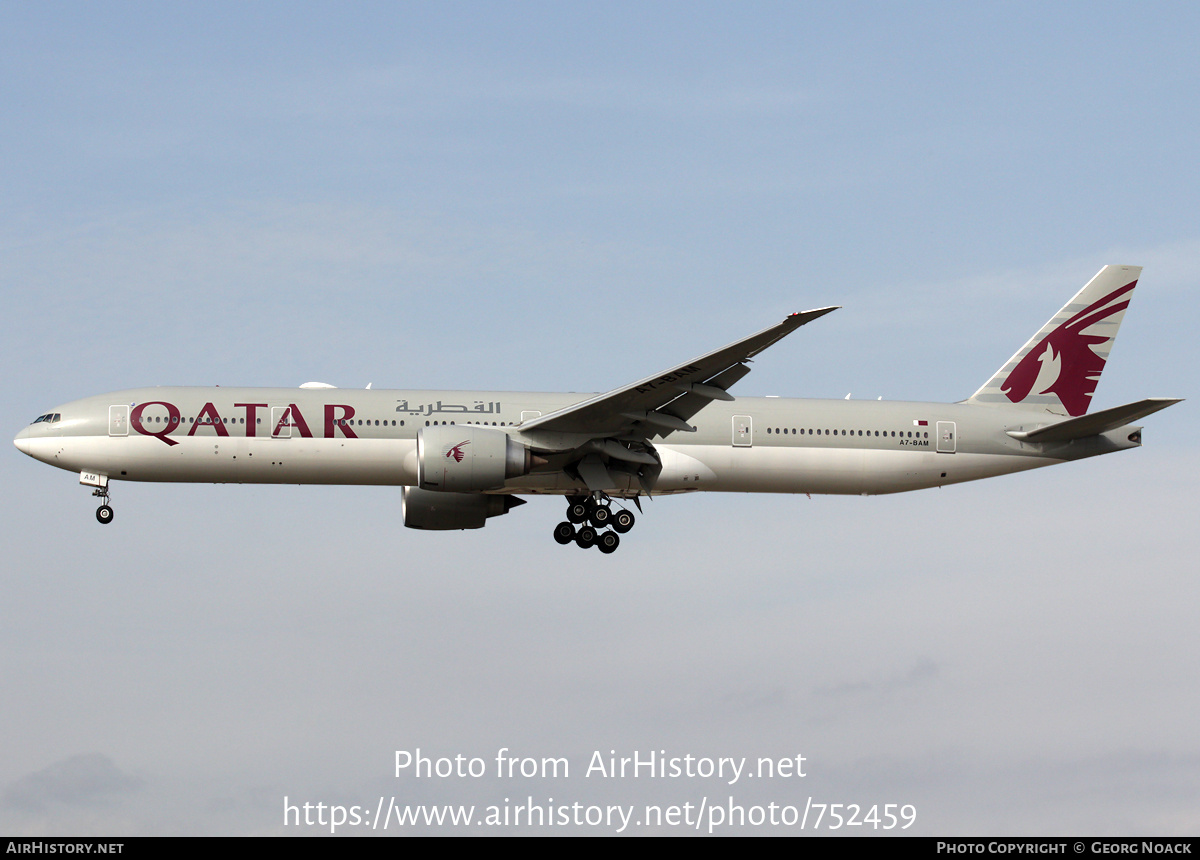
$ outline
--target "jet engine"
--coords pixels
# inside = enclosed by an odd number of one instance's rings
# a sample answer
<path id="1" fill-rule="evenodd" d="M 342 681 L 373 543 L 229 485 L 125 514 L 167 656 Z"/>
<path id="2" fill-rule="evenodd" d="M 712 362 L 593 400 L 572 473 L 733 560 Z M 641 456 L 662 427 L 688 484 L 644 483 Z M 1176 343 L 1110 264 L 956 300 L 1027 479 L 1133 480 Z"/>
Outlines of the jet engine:
<path id="1" fill-rule="evenodd" d="M 527 447 L 512 440 L 505 431 L 494 428 L 469 425 L 441 425 L 421 428 L 417 436 L 418 485 L 421 489 L 442 492 L 466 492 L 496 489 L 503 486 L 505 479 L 527 474 L 534 464 L 534 459 Z"/>
<path id="2" fill-rule="evenodd" d="M 457 530 L 483 528 L 487 518 L 506 514 L 511 508 L 526 503 L 523 499 L 510 495 L 487 495 L 479 493 L 465 493 L 423 490 L 415 487 L 404 487 L 402 494 L 402 512 L 404 525 L 410 528 L 426 530 Z"/>

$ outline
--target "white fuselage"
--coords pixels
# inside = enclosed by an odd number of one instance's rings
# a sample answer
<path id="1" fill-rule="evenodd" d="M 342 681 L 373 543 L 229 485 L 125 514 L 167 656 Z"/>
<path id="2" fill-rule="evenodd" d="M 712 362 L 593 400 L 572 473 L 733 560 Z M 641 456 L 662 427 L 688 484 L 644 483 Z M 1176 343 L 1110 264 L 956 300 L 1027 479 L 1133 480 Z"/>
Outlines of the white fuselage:
<path id="1" fill-rule="evenodd" d="M 94 473 L 112 480 L 228 483 L 363 484 L 415 486 L 418 480 L 416 435 L 423 427 L 464 424 L 495 426 L 522 442 L 522 423 L 579 401 L 590 395 L 507 392 L 162 387 L 122 391 L 65 404 L 20 433 L 15 444 L 32 457 L 70 471 Z M 740 398 L 732 402 L 712 402 L 692 419 L 697 432 L 673 431 L 653 443 L 663 466 L 653 485 L 654 494 L 696 491 L 859 494 L 893 493 L 985 478 L 1137 446 L 1127 428 L 1070 443 L 1032 445 L 1010 437 L 1005 431 L 1034 429 L 1062 418 L 1042 411 L 959 404 Z M 488 492 L 574 494 L 586 490 L 585 484 L 551 462 Z M 631 496 L 645 490 L 630 473 L 614 473 L 611 495 Z"/>

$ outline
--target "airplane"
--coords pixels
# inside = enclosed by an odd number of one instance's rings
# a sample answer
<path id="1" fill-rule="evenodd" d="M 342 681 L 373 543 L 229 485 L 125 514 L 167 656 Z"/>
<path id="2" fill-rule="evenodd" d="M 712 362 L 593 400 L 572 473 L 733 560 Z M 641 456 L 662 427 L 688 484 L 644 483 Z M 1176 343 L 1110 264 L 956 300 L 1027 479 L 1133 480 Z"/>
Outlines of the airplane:
<path id="1" fill-rule="evenodd" d="M 698 491 L 873 495 L 924 489 L 1002 475 L 1141 446 L 1141 427 L 1132 423 L 1180 401 L 1176 398 L 1150 398 L 1088 414 L 1089 406 L 1142 268 L 1109 265 L 1096 275 L 968 399 L 952 404 L 733 396 L 728 389 L 749 373 L 752 360 L 793 331 L 837 309 L 829 306 L 792 314 L 778 324 L 659 373 L 601 394 L 345 389 L 317 382 L 289 388 L 160 387 L 133 389 L 73 401 L 41 415 L 14 438 L 16 447 L 33 458 L 72 472 L 103 501 L 96 514 L 100 524 L 113 522 L 110 492 L 112 481 L 400 485 L 404 526 L 430 530 L 474 529 L 526 502 L 520 495 L 564 495 L 567 518 L 553 529 L 556 542 L 612 553 L 636 521 L 629 500 L 641 511 L 640 498 Z"/>

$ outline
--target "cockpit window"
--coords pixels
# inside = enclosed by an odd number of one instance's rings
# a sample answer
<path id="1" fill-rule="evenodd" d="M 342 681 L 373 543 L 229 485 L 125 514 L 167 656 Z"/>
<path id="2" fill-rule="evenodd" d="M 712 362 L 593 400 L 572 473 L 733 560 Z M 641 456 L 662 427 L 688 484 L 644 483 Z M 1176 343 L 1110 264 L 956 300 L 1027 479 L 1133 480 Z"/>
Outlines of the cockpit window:
<path id="1" fill-rule="evenodd" d="M 43 423 L 43 422 L 50 423 L 58 422 L 61 418 L 61 413 L 48 413 L 40 416 L 33 421 L 32 424 Z"/>

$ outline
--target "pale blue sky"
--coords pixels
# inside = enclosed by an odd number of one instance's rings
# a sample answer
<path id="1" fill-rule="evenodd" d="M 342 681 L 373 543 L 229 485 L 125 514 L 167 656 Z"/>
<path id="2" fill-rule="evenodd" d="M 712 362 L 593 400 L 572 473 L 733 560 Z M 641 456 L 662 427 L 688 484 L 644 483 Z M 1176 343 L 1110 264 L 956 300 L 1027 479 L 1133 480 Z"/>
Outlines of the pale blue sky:
<path id="1" fill-rule="evenodd" d="M 10 435 L 55 403 L 147 384 L 294 384 L 603 391 L 725 343 L 805 307 L 844 306 L 761 356 L 739 394 L 953 400 L 968 396 L 1087 279 L 1108 262 L 1147 267 L 1096 399 L 1107 407 L 1146 396 L 1193 396 L 1199 259 L 1197 150 L 1200 13 L 1193 4 L 219 4 L 6 4 L 0 8 L 0 335 Z M 499 745 L 584 758 L 601 747 L 754 756 L 802 751 L 815 762 L 804 795 L 920 805 L 919 833 L 1195 833 L 1198 767 L 1194 604 L 1196 449 L 1189 402 L 1147 420 L 1145 449 L 1023 476 L 892 498 L 712 497 L 656 500 L 614 557 L 553 545 L 560 504 L 539 499 L 473 534 L 421 534 L 401 528 L 398 489 L 119 485 L 116 522 L 102 531 L 75 479 L 12 452 L 2 460 L 6 596 L 0 615 L 9 746 L 0 757 L 0 832 L 277 833 L 283 795 L 370 805 L 382 791 L 435 802 L 492 802 L 511 791 L 593 800 L 679 802 L 711 786 L 446 784 L 430 789 L 389 779 L 390 753 L 407 745 L 487 757 Z M 792 803 L 796 788 L 770 785 L 745 794 Z"/>

